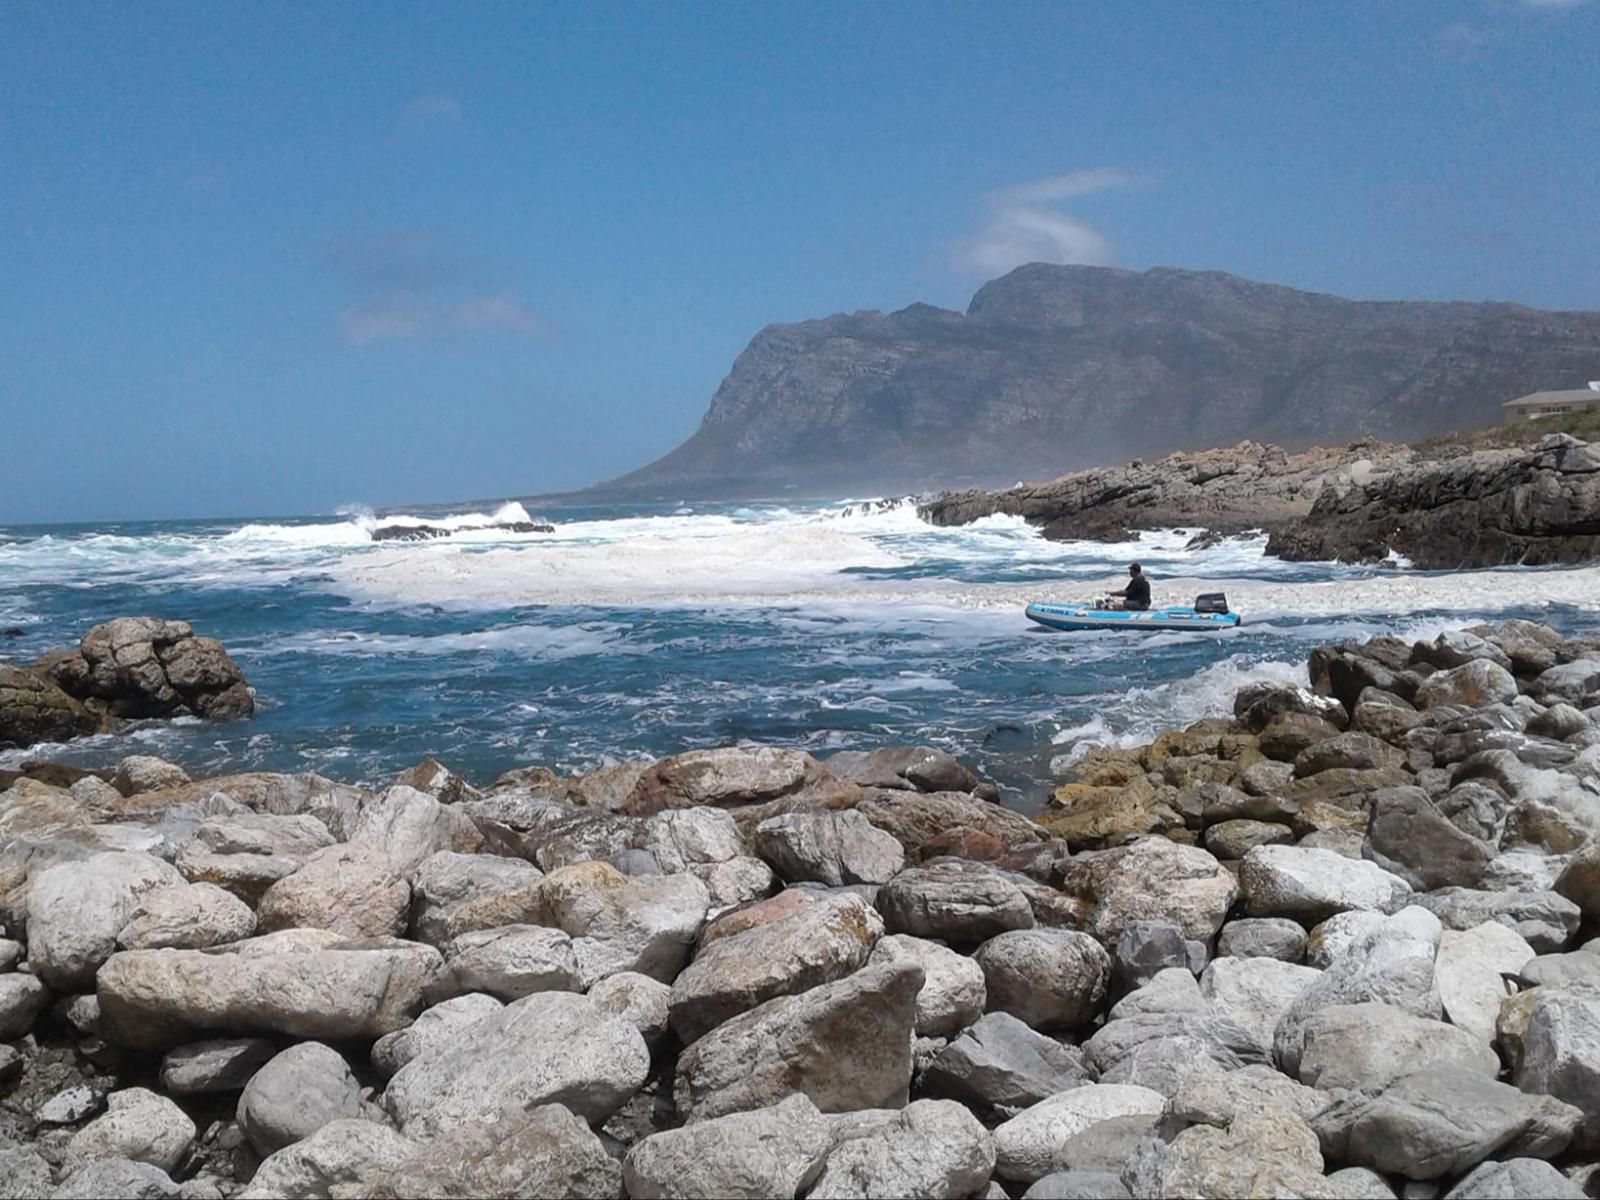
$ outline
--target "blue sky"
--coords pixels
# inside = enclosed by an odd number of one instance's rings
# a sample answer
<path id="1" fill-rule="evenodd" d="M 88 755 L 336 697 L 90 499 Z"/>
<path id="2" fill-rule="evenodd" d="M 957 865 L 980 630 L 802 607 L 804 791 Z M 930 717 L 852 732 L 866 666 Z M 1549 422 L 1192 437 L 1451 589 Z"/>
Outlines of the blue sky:
<path id="1" fill-rule="evenodd" d="M 764 323 L 921 301 L 962 308 L 981 281 L 1027 259 L 1202 267 L 1356 297 L 1505 298 L 1550 307 L 1600 308 L 1600 4 L 1577 0 L 1390 0 L 1380 3 L 918 3 L 894 4 L 5 4 L 0 16 L 0 521 L 316 513 L 338 506 L 492 497 L 577 486 L 637 467 L 691 433 L 735 355 Z"/>

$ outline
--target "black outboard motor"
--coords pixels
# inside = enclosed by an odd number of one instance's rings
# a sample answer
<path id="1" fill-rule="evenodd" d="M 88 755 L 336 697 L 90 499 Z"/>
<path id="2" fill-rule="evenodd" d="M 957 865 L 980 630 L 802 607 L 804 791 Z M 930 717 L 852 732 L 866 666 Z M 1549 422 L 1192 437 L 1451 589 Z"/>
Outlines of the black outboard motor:
<path id="1" fill-rule="evenodd" d="M 1200 594 L 1196 598 L 1194 604 L 1194 612 L 1202 614 L 1226 614 L 1230 612 L 1225 594 L 1220 592 Z"/>

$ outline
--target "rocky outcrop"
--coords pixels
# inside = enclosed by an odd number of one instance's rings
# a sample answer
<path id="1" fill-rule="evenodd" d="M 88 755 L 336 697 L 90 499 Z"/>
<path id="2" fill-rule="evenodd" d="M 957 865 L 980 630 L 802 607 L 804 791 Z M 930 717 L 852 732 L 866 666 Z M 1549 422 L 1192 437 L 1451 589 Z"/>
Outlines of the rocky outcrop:
<path id="1" fill-rule="evenodd" d="M 418 524 L 401 523 L 376 526 L 369 532 L 373 542 L 399 541 L 405 542 L 438 540 L 462 533 L 486 531 L 521 534 L 554 532 L 554 526 L 547 523 L 523 521 L 467 525 L 449 527 Z"/>
<path id="2" fill-rule="evenodd" d="M 1505 304 L 1355 302 L 1208 272 L 1162 269 L 1135 271 L 1030 263 L 981 288 L 964 314 L 918 304 L 894 313 L 860 312 L 764 329 L 738 357 L 695 434 L 667 456 L 605 487 L 644 495 L 775 494 L 787 483 L 815 488 L 916 490 L 961 481 L 996 484 L 1071 468 L 1252 437 L 1296 447 L 1368 435 L 1404 441 L 1497 420 L 1502 401 L 1561 380 L 1588 379 L 1600 333 L 1600 314 L 1539 312 Z"/>
<path id="3" fill-rule="evenodd" d="M 1600 450 L 1564 433 L 1543 437 L 1532 451 L 1485 450 L 1442 461 L 1406 464 L 1361 483 L 1324 487 L 1306 517 L 1274 531 L 1266 552 L 1290 560 L 1380 561 L 1395 552 L 1423 569 L 1580 563 L 1600 557 Z"/>
<path id="4" fill-rule="evenodd" d="M 217 640 L 196 635 L 189 623 L 149 617 L 123 617 L 95 626 L 82 636 L 78 648 L 47 652 L 29 666 L 0 665 L 0 747 L 27 745 L 113 729 L 120 719 L 161 718 L 190 715 L 217 720 L 251 716 L 255 699 L 237 665 Z"/>

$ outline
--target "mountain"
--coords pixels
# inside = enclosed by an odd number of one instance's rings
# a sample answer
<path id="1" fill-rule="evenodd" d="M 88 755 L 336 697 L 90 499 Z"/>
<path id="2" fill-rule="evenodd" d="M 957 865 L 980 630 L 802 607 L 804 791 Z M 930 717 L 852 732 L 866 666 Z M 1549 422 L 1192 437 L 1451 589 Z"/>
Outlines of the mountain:
<path id="1" fill-rule="evenodd" d="M 1253 438 L 1295 448 L 1362 437 L 1404 441 L 1497 422 L 1503 401 L 1535 390 L 1574 387 L 1600 374 L 1600 313 L 1542 311 L 1505 303 L 1354 301 L 1210 272 L 1170 269 L 1144 271 L 1031 263 L 981 287 L 964 313 L 919 304 L 888 314 L 868 311 L 764 328 L 736 359 L 697 431 L 670 454 L 605 486 L 605 490 L 664 497 L 914 489 L 1055 475 L 1072 468 Z"/>

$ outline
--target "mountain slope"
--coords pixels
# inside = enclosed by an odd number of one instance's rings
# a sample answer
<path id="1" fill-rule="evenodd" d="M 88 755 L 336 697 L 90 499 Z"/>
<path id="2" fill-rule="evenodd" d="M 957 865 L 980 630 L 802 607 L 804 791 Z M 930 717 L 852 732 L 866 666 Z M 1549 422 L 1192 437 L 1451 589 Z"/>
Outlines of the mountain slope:
<path id="1" fill-rule="evenodd" d="M 1538 389 L 1576 386 L 1600 374 L 1600 314 L 1534 310 L 1510 304 L 1352 301 L 1214 273 L 1159 268 L 1145 272 L 1031 264 L 983 286 L 964 314 L 919 304 L 891 314 L 863 312 L 765 328 L 739 355 L 695 434 L 668 455 L 604 487 L 661 496 L 771 493 L 786 489 L 917 489 L 969 481 L 1003 481 L 1182 448 L 1226 444 L 1248 437 L 1296 447 L 1366 436 L 1408 440 L 1498 421 L 1502 401 Z"/>

